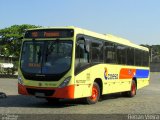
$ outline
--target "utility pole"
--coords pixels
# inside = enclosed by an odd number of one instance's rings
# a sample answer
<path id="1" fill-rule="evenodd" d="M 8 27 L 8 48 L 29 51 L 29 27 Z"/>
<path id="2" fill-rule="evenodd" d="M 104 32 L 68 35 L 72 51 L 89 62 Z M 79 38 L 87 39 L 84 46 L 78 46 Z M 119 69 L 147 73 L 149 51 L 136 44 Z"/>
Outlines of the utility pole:
<path id="1" fill-rule="evenodd" d="M 152 45 L 150 48 L 150 62 L 152 62 Z"/>

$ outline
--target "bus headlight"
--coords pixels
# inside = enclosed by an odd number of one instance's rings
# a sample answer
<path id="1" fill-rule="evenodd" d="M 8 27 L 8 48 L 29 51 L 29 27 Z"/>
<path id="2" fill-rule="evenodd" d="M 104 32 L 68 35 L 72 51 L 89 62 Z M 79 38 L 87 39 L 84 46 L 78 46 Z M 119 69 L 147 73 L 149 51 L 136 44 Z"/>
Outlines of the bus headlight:
<path id="1" fill-rule="evenodd" d="M 19 74 L 18 76 L 18 83 L 23 85 L 23 81 L 21 76 Z"/>
<path id="2" fill-rule="evenodd" d="M 62 88 L 68 85 L 69 81 L 71 80 L 71 76 L 68 77 L 62 82 L 58 88 Z"/>

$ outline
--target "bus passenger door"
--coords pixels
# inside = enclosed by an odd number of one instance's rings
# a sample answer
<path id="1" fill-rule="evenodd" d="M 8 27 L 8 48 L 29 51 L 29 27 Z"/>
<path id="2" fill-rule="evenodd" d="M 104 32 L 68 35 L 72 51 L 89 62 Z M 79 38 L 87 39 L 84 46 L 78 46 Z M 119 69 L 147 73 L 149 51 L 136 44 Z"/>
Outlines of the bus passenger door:
<path id="1" fill-rule="evenodd" d="M 90 89 L 90 86 L 88 86 L 90 83 L 90 71 L 89 66 L 90 68 L 89 59 L 89 47 L 86 43 L 86 41 L 84 37 L 78 37 L 77 40 L 76 44 L 75 57 L 75 87 L 76 85 L 75 89 L 76 95 L 75 93 L 75 98 L 84 97 L 88 96 L 90 92 L 89 93 Z"/>

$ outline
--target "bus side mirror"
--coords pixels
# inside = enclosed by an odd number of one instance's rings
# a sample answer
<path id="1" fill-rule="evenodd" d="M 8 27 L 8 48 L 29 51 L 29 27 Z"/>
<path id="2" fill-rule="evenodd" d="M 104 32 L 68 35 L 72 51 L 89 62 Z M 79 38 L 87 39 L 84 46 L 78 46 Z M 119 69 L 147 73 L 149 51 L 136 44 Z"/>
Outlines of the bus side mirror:
<path id="1" fill-rule="evenodd" d="M 90 51 L 89 41 L 83 37 L 80 37 L 78 40 L 78 44 L 84 44 L 84 47 L 85 51 L 89 53 Z"/>

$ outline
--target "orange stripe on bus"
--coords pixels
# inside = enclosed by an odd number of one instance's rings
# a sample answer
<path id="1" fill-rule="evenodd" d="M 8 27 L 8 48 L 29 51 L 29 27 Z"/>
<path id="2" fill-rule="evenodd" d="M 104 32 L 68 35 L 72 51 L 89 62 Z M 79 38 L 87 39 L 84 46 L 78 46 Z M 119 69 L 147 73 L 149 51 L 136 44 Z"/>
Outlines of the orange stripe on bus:
<path id="1" fill-rule="evenodd" d="M 119 79 L 128 79 L 133 78 L 136 73 L 136 69 L 123 68 L 120 70 Z"/>
<path id="2" fill-rule="evenodd" d="M 54 97 L 59 98 L 66 98 L 73 99 L 74 97 L 74 85 L 72 85 L 62 88 L 57 88 L 55 89 L 56 91 L 54 95 Z"/>

